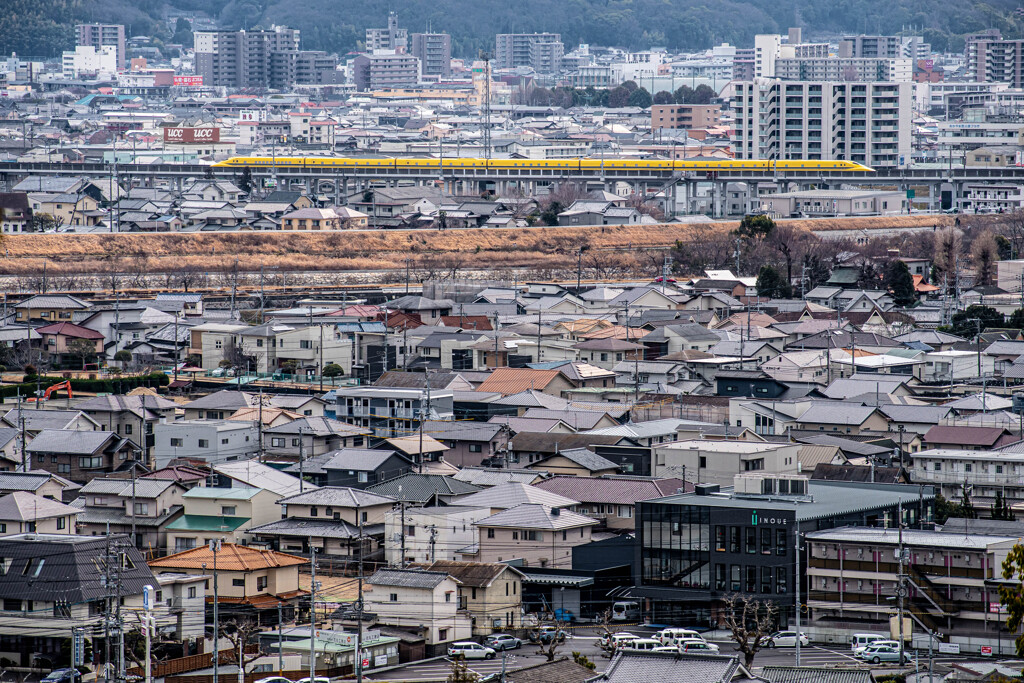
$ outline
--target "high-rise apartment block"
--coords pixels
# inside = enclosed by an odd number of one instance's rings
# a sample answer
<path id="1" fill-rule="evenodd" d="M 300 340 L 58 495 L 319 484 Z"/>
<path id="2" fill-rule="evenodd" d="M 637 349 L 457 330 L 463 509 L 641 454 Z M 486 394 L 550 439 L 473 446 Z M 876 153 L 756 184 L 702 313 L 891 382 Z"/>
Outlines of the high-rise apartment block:
<path id="1" fill-rule="evenodd" d="M 841 42 L 839 56 L 832 56 L 828 43 L 784 43 L 781 35 L 764 34 L 755 36 L 754 61 L 753 67 L 754 77 L 765 78 L 776 78 L 795 81 L 882 82 L 908 82 L 912 81 L 914 60 L 908 57 L 901 57 L 902 38 L 885 36 L 857 36 L 855 40 L 848 38 Z M 791 32 L 790 40 L 795 39 Z"/>
<path id="2" fill-rule="evenodd" d="M 357 91 L 362 91 L 409 87 L 419 83 L 420 61 L 414 55 L 398 53 L 391 51 L 380 51 L 373 54 L 360 54 L 353 60 L 353 76 Z"/>
<path id="3" fill-rule="evenodd" d="M 549 74 L 558 72 L 561 68 L 561 61 L 564 54 L 564 46 L 558 33 L 534 33 L 532 34 L 497 34 L 494 58 L 497 68 L 531 67 L 538 73 Z"/>
<path id="4" fill-rule="evenodd" d="M 735 117 L 732 145 L 736 159 L 797 159 L 848 160 L 874 167 L 896 167 L 906 162 L 911 152 L 911 108 L 913 93 L 911 83 L 795 82 L 775 79 L 736 83 L 732 105 Z"/>
<path id="5" fill-rule="evenodd" d="M 988 38 L 977 38 L 966 43 L 966 60 L 968 80 L 979 82 L 990 82 L 1007 83 L 1012 88 L 1024 88 L 1024 40 L 1004 40 Z"/>
<path id="6" fill-rule="evenodd" d="M 420 60 L 421 76 L 434 76 L 445 78 L 451 74 L 451 38 L 449 34 L 427 33 L 413 33 L 411 37 L 411 46 L 410 53 Z"/>
<path id="7" fill-rule="evenodd" d="M 652 105 L 651 110 L 651 123 L 653 131 L 664 129 L 679 129 L 686 130 L 706 128 L 721 125 L 721 110 L 720 105 L 671 104 L 666 105 Z"/>
<path id="8" fill-rule="evenodd" d="M 105 46 L 112 46 L 116 48 L 117 70 L 124 70 L 126 62 L 125 26 L 118 24 L 78 24 L 76 28 L 76 46 L 81 47 L 93 47 L 97 53 L 101 53 L 101 48 Z"/>
<path id="9" fill-rule="evenodd" d="M 199 31 L 194 34 L 195 72 L 204 77 L 204 85 L 231 88 L 262 88 L 281 89 L 290 87 L 296 82 L 296 63 L 299 53 L 299 31 L 277 26 L 268 30 L 214 31 Z"/>
<path id="10" fill-rule="evenodd" d="M 398 18 L 396 13 L 389 12 L 387 28 L 367 28 L 365 36 L 366 50 L 370 52 L 382 50 L 406 51 L 408 44 L 408 29 L 398 28 Z"/>

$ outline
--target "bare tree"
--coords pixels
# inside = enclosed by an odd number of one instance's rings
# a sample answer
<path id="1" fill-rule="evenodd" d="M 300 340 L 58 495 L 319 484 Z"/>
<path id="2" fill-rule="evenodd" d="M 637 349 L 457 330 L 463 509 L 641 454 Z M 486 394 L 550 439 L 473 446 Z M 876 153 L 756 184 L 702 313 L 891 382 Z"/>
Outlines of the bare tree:
<path id="1" fill-rule="evenodd" d="M 227 621 L 220 627 L 222 635 L 231 643 L 231 655 L 229 655 L 228 663 L 237 664 L 244 673 L 249 665 L 264 654 L 258 647 L 253 652 L 245 653 L 246 647 L 262 629 L 255 622 L 247 620 L 240 621 L 232 619 Z"/>
<path id="2" fill-rule="evenodd" d="M 1004 214 L 999 222 L 998 232 L 1007 238 L 1010 244 L 1011 250 L 1011 258 L 1020 258 L 1024 253 L 1024 209 L 1019 209 L 1008 214 Z"/>
<path id="3" fill-rule="evenodd" d="M 948 276 L 948 287 L 954 287 L 955 276 L 959 269 L 959 260 L 963 251 L 962 235 L 957 229 L 947 229 L 935 234 L 935 251 L 933 262 L 937 277 L 936 281 L 944 275 Z"/>
<path id="4" fill-rule="evenodd" d="M 665 213 L 660 205 L 655 202 L 649 200 L 642 195 L 635 194 L 628 197 L 625 203 L 626 207 L 634 208 L 640 213 L 651 217 L 658 221 L 664 221 L 665 217 Z"/>
<path id="5" fill-rule="evenodd" d="M 737 649 L 744 655 L 746 668 L 750 668 L 758 651 L 767 644 L 776 626 L 779 607 L 774 602 L 755 600 L 748 596 L 740 596 L 733 594 L 726 597 L 724 601 L 722 623 L 731 633 L 733 639 L 737 644 Z"/>
<path id="6" fill-rule="evenodd" d="M 999 257 L 997 244 L 993 233 L 986 229 L 977 236 L 973 241 L 971 249 L 971 254 L 975 271 L 975 285 L 986 285 L 991 284 L 995 271 L 995 264 Z"/>
<path id="7" fill-rule="evenodd" d="M 538 654 L 544 655 L 549 662 L 554 661 L 559 648 L 565 643 L 566 635 L 557 622 L 547 622 L 540 625 L 529 633 L 529 637 L 538 645 Z"/>

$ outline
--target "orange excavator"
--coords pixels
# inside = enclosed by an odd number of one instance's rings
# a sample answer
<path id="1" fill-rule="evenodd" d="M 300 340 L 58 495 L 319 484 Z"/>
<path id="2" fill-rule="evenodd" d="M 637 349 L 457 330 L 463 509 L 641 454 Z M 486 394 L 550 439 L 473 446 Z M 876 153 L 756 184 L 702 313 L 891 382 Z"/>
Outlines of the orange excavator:
<path id="1" fill-rule="evenodd" d="M 70 380 L 66 380 L 50 386 L 46 389 L 42 398 L 34 397 L 26 399 L 26 402 L 35 402 L 41 400 L 45 401 L 50 399 L 54 392 L 62 390 L 65 390 L 69 399 L 73 398 L 73 394 Z"/>

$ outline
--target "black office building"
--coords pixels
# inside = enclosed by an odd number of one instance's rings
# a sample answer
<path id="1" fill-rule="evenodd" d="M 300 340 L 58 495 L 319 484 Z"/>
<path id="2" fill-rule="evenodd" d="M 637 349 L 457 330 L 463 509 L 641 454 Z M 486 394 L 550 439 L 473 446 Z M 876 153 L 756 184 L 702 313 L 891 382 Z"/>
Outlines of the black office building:
<path id="1" fill-rule="evenodd" d="M 894 527 L 901 510 L 906 527 L 919 528 L 932 522 L 935 496 L 932 487 L 920 486 L 809 480 L 803 476 L 760 474 L 737 475 L 734 488 L 698 484 L 696 491 L 638 503 L 637 528 L 640 580 L 627 594 L 642 604 L 645 619 L 651 623 L 678 626 L 717 626 L 724 598 L 735 594 L 778 603 L 780 625 L 786 625 L 794 616 L 796 574 L 796 534 L 845 526 Z"/>

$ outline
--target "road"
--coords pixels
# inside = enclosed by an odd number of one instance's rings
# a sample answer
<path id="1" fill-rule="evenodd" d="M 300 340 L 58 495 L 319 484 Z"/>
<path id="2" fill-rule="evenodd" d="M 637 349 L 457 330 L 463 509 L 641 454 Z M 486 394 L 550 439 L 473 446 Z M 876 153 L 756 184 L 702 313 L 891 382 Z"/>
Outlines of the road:
<path id="1" fill-rule="evenodd" d="M 837 646 L 811 645 L 801 649 L 801 667 L 835 667 L 869 669 L 875 674 L 894 671 L 898 668 L 894 664 L 869 665 L 853 656 L 850 650 Z M 378 682 L 411 682 L 444 681 L 451 671 L 451 661 L 445 658 L 421 663 L 416 663 L 376 675 L 369 673 L 364 680 Z M 597 636 L 576 636 L 568 639 L 558 651 L 556 657 L 568 656 L 574 651 L 581 652 L 597 665 L 597 672 L 603 671 L 610 658 L 599 648 Z M 766 666 L 795 666 L 795 652 L 793 648 L 763 649 L 757 655 L 754 666 L 755 672 Z M 537 652 L 536 646 L 525 643 L 521 649 L 508 651 L 505 666 L 510 670 L 544 662 L 546 658 Z M 495 660 L 477 660 L 468 662 L 469 669 L 483 676 L 500 672 L 502 665 L 500 654 Z M 935 677 L 940 677 L 948 673 L 953 662 L 980 659 L 976 656 L 949 657 L 935 658 Z M 736 654 L 735 647 L 731 641 L 711 640 L 720 646 L 722 654 Z M 921 653 L 920 666 L 927 667 L 926 653 Z M 927 673 L 921 676 L 922 683 L 927 683 Z"/>

